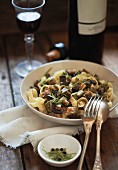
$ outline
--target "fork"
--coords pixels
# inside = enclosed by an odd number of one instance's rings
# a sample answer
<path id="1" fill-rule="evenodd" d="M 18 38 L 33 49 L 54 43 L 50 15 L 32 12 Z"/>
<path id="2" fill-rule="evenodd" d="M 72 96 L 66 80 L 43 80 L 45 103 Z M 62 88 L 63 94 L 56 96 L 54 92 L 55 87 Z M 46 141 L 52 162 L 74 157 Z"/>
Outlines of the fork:
<path id="1" fill-rule="evenodd" d="M 81 155 L 79 164 L 77 170 L 82 170 L 82 167 L 83 163 L 86 150 L 88 143 L 89 138 L 92 127 L 92 126 L 94 123 L 96 119 L 99 108 L 100 102 L 98 102 L 100 99 L 99 95 L 97 98 L 97 96 L 93 97 L 95 96 L 91 97 L 91 98 L 87 104 L 84 110 L 84 112 L 82 120 L 84 125 L 85 133 L 86 133 L 83 147 L 82 153 Z"/>

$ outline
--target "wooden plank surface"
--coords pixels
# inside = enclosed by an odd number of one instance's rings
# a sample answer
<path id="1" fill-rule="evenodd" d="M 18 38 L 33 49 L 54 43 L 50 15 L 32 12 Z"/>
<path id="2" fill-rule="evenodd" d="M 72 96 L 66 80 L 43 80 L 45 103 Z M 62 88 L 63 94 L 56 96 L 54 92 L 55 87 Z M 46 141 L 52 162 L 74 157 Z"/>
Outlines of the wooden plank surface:
<path id="1" fill-rule="evenodd" d="M 104 170 L 117 170 L 118 168 L 118 137 L 117 133 L 118 127 L 118 119 L 107 119 L 107 121 L 102 125 L 101 138 L 101 158 Z M 91 170 L 94 163 L 95 154 L 96 144 L 96 129 L 94 124 L 90 137 L 86 154 L 86 159 L 88 167 L 88 170 Z M 111 144 L 112 142 L 112 146 Z"/>
<path id="2" fill-rule="evenodd" d="M 11 87 L 9 81 L 9 76 L 6 61 L 6 54 L 4 50 L 5 49 L 4 46 L 3 37 L 0 37 L 0 110 L 9 109 L 7 108 L 13 107 L 13 101 Z M 0 144 L 0 170 L 21 170 L 23 169 L 22 160 L 21 156 L 20 149 L 15 150 L 5 147 L 1 142 Z"/>

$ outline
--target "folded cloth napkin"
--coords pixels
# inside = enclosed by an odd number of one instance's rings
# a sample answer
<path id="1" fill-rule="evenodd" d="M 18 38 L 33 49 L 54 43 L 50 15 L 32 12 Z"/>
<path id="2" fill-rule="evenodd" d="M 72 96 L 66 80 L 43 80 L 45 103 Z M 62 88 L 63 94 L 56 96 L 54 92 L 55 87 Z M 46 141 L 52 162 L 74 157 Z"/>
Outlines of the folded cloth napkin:
<path id="1" fill-rule="evenodd" d="M 10 147 L 12 148 L 16 148 L 22 145 L 29 143 L 31 143 L 33 147 L 34 151 L 36 151 L 39 141 L 47 136 L 54 134 L 65 134 L 72 135 L 79 134 L 85 131 L 83 125 L 75 126 L 69 126 L 63 125 L 46 120 L 38 116 L 34 113 L 25 105 L 22 106 L 19 106 L 8 109 L 5 110 L 0 112 L 0 141 L 4 143 L 5 145 Z M 109 117 L 112 118 L 118 117 L 118 108 L 116 108 L 110 113 Z"/>
<path id="2" fill-rule="evenodd" d="M 38 116 L 34 113 L 25 105 L 23 106 L 19 106 L 8 109 L 5 110 L 0 112 L 0 141 L 4 143 L 7 147 L 8 146 L 12 148 L 15 148 L 28 143 L 31 143 L 35 151 L 37 148 L 37 146 L 40 140 L 47 136 L 54 134 L 60 133 L 61 134 L 66 134 L 70 135 L 79 134 L 79 133 L 84 131 L 83 126 L 84 125 L 76 126 L 66 126 L 56 123 L 46 120 Z"/>

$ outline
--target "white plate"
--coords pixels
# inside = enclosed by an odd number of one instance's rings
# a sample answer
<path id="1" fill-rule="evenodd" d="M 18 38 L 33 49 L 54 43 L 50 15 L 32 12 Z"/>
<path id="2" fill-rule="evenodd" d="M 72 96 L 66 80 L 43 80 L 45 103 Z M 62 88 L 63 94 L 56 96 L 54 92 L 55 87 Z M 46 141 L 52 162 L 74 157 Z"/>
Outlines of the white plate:
<path id="1" fill-rule="evenodd" d="M 65 60 L 63 61 L 51 62 L 43 65 L 41 66 L 37 69 L 28 74 L 24 79 L 21 85 L 20 91 L 23 99 L 29 108 L 35 113 L 41 117 L 47 120 L 58 123 L 69 125 L 77 125 L 82 123 L 82 120 L 80 119 L 70 119 L 58 118 L 47 115 L 38 111 L 31 106 L 30 105 L 27 99 L 26 95 L 26 91 L 28 91 L 30 87 L 31 86 L 33 85 L 35 81 L 40 79 L 47 71 L 50 67 L 51 68 L 53 69 L 49 72 L 52 74 L 57 71 L 63 69 L 75 69 L 80 70 L 85 69 L 89 71 L 90 73 L 99 75 L 101 79 L 107 80 L 112 82 L 115 95 L 116 95 L 113 105 L 115 105 L 118 101 L 118 76 L 110 70 L 107 68 L 101 65 L 90 62 L 81 61 L 77 60 Z"/>

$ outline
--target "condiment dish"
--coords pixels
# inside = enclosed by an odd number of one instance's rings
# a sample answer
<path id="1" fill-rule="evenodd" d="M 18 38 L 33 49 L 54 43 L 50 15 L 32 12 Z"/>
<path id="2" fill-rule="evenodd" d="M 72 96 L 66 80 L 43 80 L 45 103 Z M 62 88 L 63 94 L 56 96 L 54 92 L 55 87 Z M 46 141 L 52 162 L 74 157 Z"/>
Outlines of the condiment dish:
<path id="1" fill-rule="evenodd" d="M 71 136 L 63 134 L 54 134 L 56 135 L 52 135 L 45 138 L 39 142 L 38 147 L 38 153 L 43 160 L 47 163 L 52 166 L 58 167 L 62 167 L 67 166 L 73 163 L 79 156 L 81 152 L 81 146 L 78 140 L 75 138 Z M 60 159 L 58 160 L 52 160 L 54 159 L 50 158 L 49 153 L 51 150 L 51 153 L 55 151 L 53 150 L 62 150 L 65 149 L 67 154 L 71 155 L 72 156 L 71 158 L 67 160 L 63 160 L 63 157 L 61 161 Z M 57 151 L 56 153 L 58 154 Z"/>

